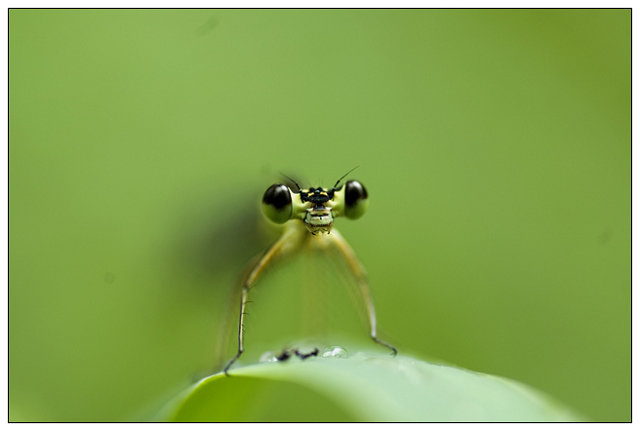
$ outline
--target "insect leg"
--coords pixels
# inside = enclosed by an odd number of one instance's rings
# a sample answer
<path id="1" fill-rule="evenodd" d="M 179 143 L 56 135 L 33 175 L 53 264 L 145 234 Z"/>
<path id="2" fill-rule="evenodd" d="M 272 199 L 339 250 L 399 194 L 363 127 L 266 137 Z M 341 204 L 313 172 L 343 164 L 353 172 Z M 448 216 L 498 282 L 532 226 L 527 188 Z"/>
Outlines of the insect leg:
<path id="1" fill-rule="evenodd" d="M 266 268 L 270 266 L 276 259 L 285 255 L 298 248 L 307 231 L 300 222 L 289 226 L 282 235 L 263 255 L 248 273 L 242 284 L 242 293 L 238 329 L 238 352 L 222 371 L 228 376 L 228 371 L 234 362 L 240 357 L 244 350 L 244 337 L 243 328 L 246 305 L 249 291 L 255 284 Z"/>
<path id="2" fill-rule="evenodd" d="M 333 229 L 330 234 L 336 247 L 344 257 L 349 267 L 355 276 L 365 302 L 370 324 L 370 337 L 376 342 L 392 350 L 394 357 L 397 353 L 397 349 L 393 346 L 377 337 L 375 310 L 373 300 L 369 286 L 365 269 L 356 256 L 354 251 L 339 233 L 337 230 Z"/>

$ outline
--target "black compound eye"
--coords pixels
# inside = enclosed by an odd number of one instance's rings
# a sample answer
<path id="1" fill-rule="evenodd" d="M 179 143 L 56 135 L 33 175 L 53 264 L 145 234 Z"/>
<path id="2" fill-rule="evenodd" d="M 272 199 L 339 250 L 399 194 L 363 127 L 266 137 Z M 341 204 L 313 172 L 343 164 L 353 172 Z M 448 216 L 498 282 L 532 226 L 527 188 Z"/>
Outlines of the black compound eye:
<path id="1" fill-rule="evenodd" d="M 286 222 L 291 218 L 292 210 L 292 204 L 291 193 L 288 187 L 282 184 L 274 184 L 268 188 L 263 197 L 262 208 L 265 215 L 268 219 L 276 223 L 281 224 Z"/>
<path id="2" fill-rule="evenodd" d="M 368 195 L 366 189 L 360 182 L 354 180 L 350 180 L 345 183 L 345 216 L 350 219 L 356 219 L 361 217 L 365 213 L 368 206 Z"/>

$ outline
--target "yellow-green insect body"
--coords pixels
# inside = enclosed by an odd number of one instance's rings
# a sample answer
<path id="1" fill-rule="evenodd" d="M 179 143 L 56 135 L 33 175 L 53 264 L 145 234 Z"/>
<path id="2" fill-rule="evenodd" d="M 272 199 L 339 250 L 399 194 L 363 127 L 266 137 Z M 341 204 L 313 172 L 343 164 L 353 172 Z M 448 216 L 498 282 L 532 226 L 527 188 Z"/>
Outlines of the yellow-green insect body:
<path id="1" fill-rule="evenodd" d="M 279 258 L 297 251 L 308 245 L 326 249 L 330 248 L 344 259 L 357 281 L 362 297 L 365 301 L 369 321 L 371 338 L 378 343 L 392 349 L 394 356 L 397 349 L 377 337 L 375 311 L 365 271 L 354 252 L 338 231 L 332 228 L 336 217 L 345 217 L 351 219 L 359 219 L 368 209 L 368 194 L 364 186 L 356 180 L 348 180 L 344 185 L 339 186 L 344 176 L 330 189 L 316 188 L 302 189 L 292 180 L 298 190 L 293 190 L 284 184 L 278 183 L 269 187 L 264 194 L 262 202 L 262 210 L 267 219 L 278 224 L 286 224 L 281 236 L 250 268 L 242 284 L 238 337 L 238 352 L 225 368 L 225 374 L 244 351 L 243 324 L 249 289 L 255 284 L 266 268 Z"/>

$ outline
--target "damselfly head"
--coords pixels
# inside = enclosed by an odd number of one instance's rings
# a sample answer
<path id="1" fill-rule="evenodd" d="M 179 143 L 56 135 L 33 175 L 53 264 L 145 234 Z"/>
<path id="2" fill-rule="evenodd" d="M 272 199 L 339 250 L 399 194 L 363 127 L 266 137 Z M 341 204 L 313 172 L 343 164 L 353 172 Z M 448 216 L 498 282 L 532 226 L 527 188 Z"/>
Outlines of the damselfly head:
<path id="1" fill-rule="evenodd" d="M 358 219 L 365 213 L 368 206 L 368 195 L 364 186 L 356 180 L 349 180 L 343 185 L 338 186 L 342 178 L 331 189 L 315 188 L 293 190 L 284 184 L 277 183 L 268 188 L 263 197 L 262 206 L 265 216 L 273 222 L 281 224 L 291 220 L 300 220 L 304 222 L 307 229 L 313 234 L 320 232 L 329 233 L 333 225 L 334 218 L 344 216 L 350 219 Z"/>

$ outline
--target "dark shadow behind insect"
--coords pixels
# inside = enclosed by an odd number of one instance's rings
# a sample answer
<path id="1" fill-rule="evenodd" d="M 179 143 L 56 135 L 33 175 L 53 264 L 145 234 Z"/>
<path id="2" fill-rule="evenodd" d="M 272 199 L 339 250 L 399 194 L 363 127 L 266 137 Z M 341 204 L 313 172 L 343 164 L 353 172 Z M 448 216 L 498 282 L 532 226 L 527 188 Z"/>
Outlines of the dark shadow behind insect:
<path id="1" fill-rule="evenodd" d="M 173 247 L 173 251 L 185 275 L 199 281 L 209 282 L 231 269 L 237 272 L 242 271 L 243 265 L 275 241 L 279 236 L 281 229 L 266 221 L 260 209 L 260 203 L 264 189 L 257 187 L 250 191 L 240 190 L 229 192 L 230 185 L 226 185 L 218 190 L 212 189 L 206 205 L 194 203 L 193 208 L 185 210 L 183 226 L 177 230 L 179 237 Z M 295 187 L 291 181 L 284 184 Z M 225 196 L 222 200 L 216 196 Z"/>

